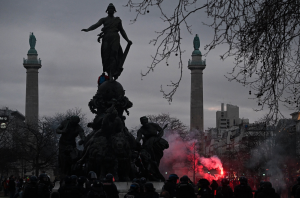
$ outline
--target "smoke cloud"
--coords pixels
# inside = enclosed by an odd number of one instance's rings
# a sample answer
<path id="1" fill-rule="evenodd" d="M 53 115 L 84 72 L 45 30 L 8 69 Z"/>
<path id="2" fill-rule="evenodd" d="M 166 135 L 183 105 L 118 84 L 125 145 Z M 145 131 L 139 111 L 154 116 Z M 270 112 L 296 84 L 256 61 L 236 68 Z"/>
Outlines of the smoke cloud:
<path id="1" fill-rule="evenodd" d="M 168 134 L 172 134 L 164 137 L 169 143 L 169 148 L 164 151 L 164 155 L 161 161 L 160 166 L 160 170 L 165 176 L 167 178 L 169 174 L 176 173 L 180 178 L 184 175 L 188 175 L 191 180 L 197 180 L 201 178 L 205 178 L 210 181 L 217 180 L 223 176 L 223 166 L 221 160 L 217 156 L 213 156 L 209 158 L 204 157 L 199 155 L 198 151 L 200 146 L 197 140 L 197 136 L 193 133 L 189 134 L 188 140 L 183 140 L 178 134 L 174 133 L 165 133 Z"/>

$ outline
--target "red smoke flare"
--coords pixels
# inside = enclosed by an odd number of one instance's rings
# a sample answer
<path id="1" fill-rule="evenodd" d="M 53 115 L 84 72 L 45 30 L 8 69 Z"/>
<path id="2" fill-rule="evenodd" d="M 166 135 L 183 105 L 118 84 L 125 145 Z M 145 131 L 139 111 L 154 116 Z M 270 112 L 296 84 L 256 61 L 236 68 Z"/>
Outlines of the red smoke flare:
<path id="1" fill-rule="evenodd" d="M 205 178 L 210 181 L 219 179 L 224 177 L 223 168 L 221 161 L 217 156 L 213 156 L 209 158 L 201 157 L 198 153 L 198 149 L 195 141 L 183 141 L 177 134 L 173 134 L 165 138 L 169 141 L 169 149 L 164 150 L 164 156 L 161 161 L 160 166 L 160 171 L 168 178 L 168 174 L 174 173 L 181 177 L 184 175 L 189 175 L 190 178 L 192 174 L 191 180 L 197 180 L 200 178 Z M 196 178 L 193 178 L 194 174 Z"/>

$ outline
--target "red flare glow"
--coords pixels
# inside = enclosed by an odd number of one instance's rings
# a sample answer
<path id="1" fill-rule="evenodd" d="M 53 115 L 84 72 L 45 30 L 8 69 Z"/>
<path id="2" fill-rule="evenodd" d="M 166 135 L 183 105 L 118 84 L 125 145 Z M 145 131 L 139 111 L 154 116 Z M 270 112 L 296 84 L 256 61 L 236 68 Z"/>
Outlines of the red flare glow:
<path id="1" fill-rule="evenodd" d="M 172 171 L 180 177 L 184 175 L 188 175 L 192 181 L 196 182 L 202 178 L 208 179 L 209 181 L 221 179 L 224 177 L 224 173 L 223 166 L 221 160 L 217 156 L 213 156 L 208 158 L 206 158 L 200 155 L 197 150 L 197 146 L 196 141 L 187 141 L 189 142 L 184 141 L 177 135 L 172 135 L 167 138 L 169 145 L 169 149 L 164 151 L 164 156 L 161 161 L 160 166 L 160 170 L 163 172 L 168 172 Z M 188 149 L 182 149 L 186 147 Z"/>

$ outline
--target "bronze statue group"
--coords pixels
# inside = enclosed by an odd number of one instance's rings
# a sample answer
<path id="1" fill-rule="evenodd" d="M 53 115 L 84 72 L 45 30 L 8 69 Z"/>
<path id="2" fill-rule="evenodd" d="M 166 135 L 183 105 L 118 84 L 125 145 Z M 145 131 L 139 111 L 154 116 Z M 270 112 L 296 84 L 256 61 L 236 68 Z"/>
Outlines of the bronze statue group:
<path id="1" fill-rule="evenodd" d="M 81 30 L 87 32 L 94 30 L 103 25 L 101 32 L 98 36 L 98 42 L 101 42 L 101 55 L 103 68 L 103 72 L 98 81 L 98 88 L 95 94 L 88 104 L 91 112 L 95 114 L 95 118 L 88 125 L 93 131 L 87 135 L 79 124 L 80 120 L 78 116 L 73 116 L 63 121 L 57 129 L 57 133 L 61 135 L 59 142 L 59 164 L 61 176 L 72 175 L 87 175 L 90 171 L 94 171 L 102 181 L 108 173 L 112 174 L 116 181 L 129 181 L 137 177 L 144 177 L 151 181 L 165 181 L 158 168 L 163 154 L 163 150 L 169 147 L 168 142 L 162 138 L 163 134 L 163 129 L 155 123 L 149 123 L 147 117 L 141 117 L 140 121 L 142 126 L 138 131 L 136 139 L 129 131 L 125 124 L 126 117 L 124 113 L 129 117 L 129 110 L 133 105 L 129 98 L 125 96 L 125 91 L 122 85 L 117 80 L 122 73 L 125 60 L 132 43 L 128 38 L 123 28 L 121 18 L 113 16 L 116 10 L 113 4 L 109 4 L 106 11 L 107 17 L 101 18 L 97 23 L 86 29 Z M 120 34 L 128 43 L 124 53 L 120 44 Z M 79 135 L 80 140 L 79 144 L 83 146 L 83 151 L 76 148 L 76 139 Z"/>

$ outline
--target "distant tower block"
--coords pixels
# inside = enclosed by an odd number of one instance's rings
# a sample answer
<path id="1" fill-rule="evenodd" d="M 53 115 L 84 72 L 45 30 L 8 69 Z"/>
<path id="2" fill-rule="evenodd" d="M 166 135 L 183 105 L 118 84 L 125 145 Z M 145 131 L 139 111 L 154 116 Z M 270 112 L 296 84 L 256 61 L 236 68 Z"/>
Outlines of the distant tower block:
<path id="1" fill-rule="evenodd" d="M 39 102 L 38 81 L 38 71 L 41 67 L 41 60 L 37 58 L 39 57 L 35 48 L 36 42 L 36 37 L 32 34 L 34 33 L 30 33 L 29 40 L 30 48 L 27 55 L 27 59 L 24 58 L 23 63 L 23 65 L 26 69 L 26 94 L 25 115 L 25 121 L 28 123 L 37 124 L 38 120 L 39 112 Z"/>
<path id="2" fill-rule="evenodd" d="M 204 126 L 203 99 L 203 70 L 205 69 L 206 65 L 206 61 L 202 59 L 202 55 L 200 51 L 199 52 L 200 44 L 200 40 L 197 34 L 196 35 L 193 42 L 194 48 L 194 50 L 192 54 L 192 60 L 189 60 L 188 65 L 188 69 L 192 70 L 191 71 L 191 86 L 190 107 L 190 129 L 196 129 L 200 131 L 204 131 Z"/>

